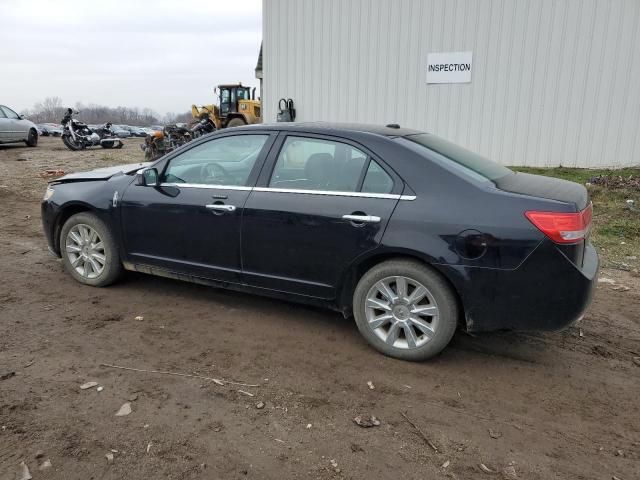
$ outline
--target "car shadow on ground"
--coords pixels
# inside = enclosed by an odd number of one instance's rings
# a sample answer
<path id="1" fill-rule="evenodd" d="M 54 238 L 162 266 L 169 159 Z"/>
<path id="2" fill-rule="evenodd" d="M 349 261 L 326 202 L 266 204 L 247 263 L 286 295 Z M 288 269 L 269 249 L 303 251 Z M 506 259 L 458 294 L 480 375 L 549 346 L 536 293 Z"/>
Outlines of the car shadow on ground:
<path id="1" fill-rule="evenodd" d="M 35 147 L 27 147 L 23 142 L 21 143 L 17 142 L 14 144 L 15 143 L 7 144 L 0 144 L 0 150 L 6 150 L 21 149 L 30 150 Z"/>
<path id="2" fill-rule="evenodd" d="M 339 333 L 343 341 L 365 344 L 352 318 L 345 319 L 341 313 L 319 307 L 247 293 L 195 284 L 177 280 L 131 272 L 127 272 L 122 280 L 110 288 L 139 290 L 140 294 L 163 297 L 169 292 L 178 299 L 183 299 L 186 304 L 195 301 L 205 301 L 226 308 L 246 308 L 247 313 L 257 316 L 277 316 L 280 322 L 295 322 L 299 327 L 304 321 L 310 328 L 325 327 Z M 461 359 L 457 352 L 462 351 L 473 356 L 492 357 L 502 360 L 508 359 L 520 362 L 536 364 L 548 357 L 550 344 L 543 333 L 524 333 L 505 331 L 476 334 L 469 334 L 459 327 L 448 347 L 439 356 L 439 362 L 458 363 Z M 283 311 L 287 311 L 287 315 L 282 315 Z"/>

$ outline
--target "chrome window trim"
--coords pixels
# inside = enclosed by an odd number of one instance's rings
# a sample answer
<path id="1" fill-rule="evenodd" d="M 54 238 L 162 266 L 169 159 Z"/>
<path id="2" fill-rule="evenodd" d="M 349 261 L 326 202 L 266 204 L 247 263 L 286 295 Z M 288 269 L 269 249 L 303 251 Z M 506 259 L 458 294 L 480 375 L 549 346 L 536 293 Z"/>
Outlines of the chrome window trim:
<path id="1" fill-rule="evenodd" d="M 317 195 L 354 197 L 365 198 L 388 199 L 407 201 L 412 201 L 416 199 L 416 195 L 385 194 L 377 193 L 355 192 L 331 191 L 317 190 L 291 189 L 264 187 L 250 187 L 244 186 L 222 185 L 199 184 L 187 183 L 163 183 L 159 186 L 165 187 L 186 188 L 219 189 L 223 190 L 252 191 L 282 193 L 304 194 Z"/>
<path id="2" fill-rule="evenodd" d="M 191 183 L 162 183 L 161 186 L 165 187 L 188 188 L 214 189 L 228 190 L 245 191 L 250 191 L 254 188 L 245 186 L 223 185 L 199 184 Z"/>
<path id="3" fill-rule="evenodd" d="M 335 196 L 357 197 L 364 198 L 392 199 L 397 200 L 415 200 L 416 197 L 411 195 L 388 194 L 357 192 L 335 191 L 316 190 L 296 189 L 275 188 L 269 187 L 255 187 L 254 190 L 261 192 L 287 193 L 316 195 Z"/>

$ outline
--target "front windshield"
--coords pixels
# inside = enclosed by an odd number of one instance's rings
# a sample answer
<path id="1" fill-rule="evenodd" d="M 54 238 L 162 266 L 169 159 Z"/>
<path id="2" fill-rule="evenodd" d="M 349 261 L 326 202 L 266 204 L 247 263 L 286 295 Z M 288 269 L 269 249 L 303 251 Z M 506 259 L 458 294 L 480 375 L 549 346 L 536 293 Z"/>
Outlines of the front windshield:
<path id="1" fill-rule="evenodd" d="M 491 181 L 513 173 L 511 170 L 476 153 L 459 146 L 435 135 L 425 133 L 401 137 L 401 140 L 407 140 L 440 154 L 455 163 Z"/>

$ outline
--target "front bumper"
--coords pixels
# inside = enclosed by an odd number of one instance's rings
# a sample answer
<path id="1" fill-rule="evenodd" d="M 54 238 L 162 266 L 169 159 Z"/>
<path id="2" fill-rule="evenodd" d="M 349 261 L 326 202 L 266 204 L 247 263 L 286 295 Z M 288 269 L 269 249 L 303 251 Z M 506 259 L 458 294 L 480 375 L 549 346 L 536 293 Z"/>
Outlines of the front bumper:
<path id="1" fill-rule="evenodd" d="M 474 332 L 502 330 L 530 330 L 534 331 L 557 330 L 564 328 L 581 318 L 589 305 L 596 287 L 599 261 L 595 248 L 590 244 L 585 245 L 583 262 L 581 266 L 575 264 L 570 260 L 549 240 L 544 240 L 516 270 L 506 270 L 460 267 L 453 276 L 453 280 L 460 294 L 465 312 L 467 329 Z"/>
<path id="2" fill-rule="evenodd" d="M 41 216 L 43 229 L 46 239 L 49 252 L 60 259 L 60 250 L 56 240 L 55 240 L 59 234 L 56 230 L 56 224 L 55 220 L 59 209 L 51 202 L 45 199 L 41 204 Z"/>

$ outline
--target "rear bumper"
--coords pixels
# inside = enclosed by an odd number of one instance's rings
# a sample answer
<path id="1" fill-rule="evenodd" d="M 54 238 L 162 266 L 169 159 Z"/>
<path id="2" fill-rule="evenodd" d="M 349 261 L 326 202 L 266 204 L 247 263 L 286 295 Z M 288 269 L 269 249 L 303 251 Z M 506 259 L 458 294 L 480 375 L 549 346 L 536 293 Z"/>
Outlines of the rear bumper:
<path id="1" fill-rule="evenodd" d="M 596 286 L 599 261 L 595 248 L 589 243 L 585 248 L 582 266 L 578 266 L 572 262 L 549 240 L 545 240 L 536 249 L 516 270 L 501 270 L 463 267 L 457 270 L 451 278 L 458 289 L 463 303 L 468 331 L 476 332 L 502 330 L 531 330 L 538 331 L 562 329 L 580 319 L 590 304 Z"/>

